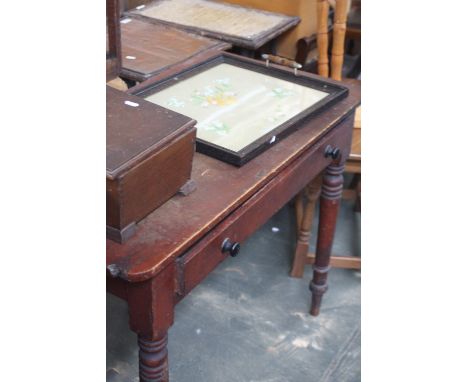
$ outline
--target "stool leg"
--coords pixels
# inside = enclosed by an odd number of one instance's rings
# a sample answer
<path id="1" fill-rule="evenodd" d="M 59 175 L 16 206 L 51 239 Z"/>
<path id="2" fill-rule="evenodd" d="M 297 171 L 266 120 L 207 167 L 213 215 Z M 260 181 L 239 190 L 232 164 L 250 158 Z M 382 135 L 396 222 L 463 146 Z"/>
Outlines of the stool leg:
<path id="1" fill-rule="evenodd" d="M 298 235 L 292 268 L 290 274 L 291 277 L 302 278 L 309 249 L 309 242 L 316 204 L 316 202 L 320 193 L 321 181 L 321 176 L 319 176 L 307 185 L 305 191 L 306 199 L 306 203 L 301 212 L 297 219 L 301 218 L 299 227 L 298 228 Z M 302 195 L 300 195 L 300 196 L 302 200 Z"/>
<path id="2" fill-rule="evenodd" d="M 310 284 L 310 289 L 312 293 L 312 299 L 311 314 L 315 316 L 319 314 L 322 297 L 328 288 L 327 281 L 328 272 L 330 268 L 330 257 L 338 214 L 340 201 L 343 187 L 343 177 L 344 165 L 331 164 L 327 168 L 326 173 L 323 178 L 320 202 L 319 227 L 317 241 L 316 257 L 314 267 L 313 278 Z"/>
<path id="3" fill-rule="evenodd" d="M 165 331 L 157 334 L 156 338 L 147 338 L 142 336 L 138 336 L 139 354 L 139 359 L 140 381 L 143 382 L 168 382 L 169 380 L 168 366 L 167 337 L 167 332 Z"/>
<path id="4" fill-rule="evenodd" d="M 299 232 L 302 222 L 304 210 L 303 195 L 304 197 L 304 190 L 302 190 L 296 195 L 295 200 L 295 205 L 296 225 L 296 231 Z"/>

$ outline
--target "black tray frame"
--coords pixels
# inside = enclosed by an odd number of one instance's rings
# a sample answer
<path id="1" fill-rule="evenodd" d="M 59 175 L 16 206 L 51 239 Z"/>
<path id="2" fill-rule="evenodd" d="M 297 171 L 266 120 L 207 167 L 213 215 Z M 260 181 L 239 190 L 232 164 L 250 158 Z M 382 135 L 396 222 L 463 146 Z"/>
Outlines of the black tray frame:
<path id="1" fill-rule="evenodd" d="M 332 106 L 337 102 L 347 96 L 349 92 L 348 88 L 325 79 L 307 76 L 299 72 L 295 75 L 292 70 L 272 65 L 267 66 L 262 62 L 223 52 L 219 55 L 193 65 L 157 82 L 150 82 L 146 87 L 144 82 L 140 84 L 137 91 L 130 93 L 142 97 L 146 97 L 171 86 L 215 66 L 224 63 L 253 71 L 329 93 L 326 97 L 275 128 L 237 152 L 222 147 L 201 139 L 196 138 L 196 151 L 240 167 L 289 135 L 303 126 L 305 122 Z"/>

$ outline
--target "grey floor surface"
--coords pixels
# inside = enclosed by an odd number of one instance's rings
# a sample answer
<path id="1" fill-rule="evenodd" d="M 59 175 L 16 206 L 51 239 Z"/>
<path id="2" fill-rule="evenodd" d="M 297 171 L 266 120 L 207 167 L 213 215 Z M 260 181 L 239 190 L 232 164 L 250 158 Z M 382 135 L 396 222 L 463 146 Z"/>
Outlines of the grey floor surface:
<path id="1" fill-rule="evenodd" d="M 227 259 L 182 301 L 176 307 L 174 324 L 169 332 L 170 382 L 301 382 L 305 381 L 330 382 L 360 382 L 361 333 L 360 328 L 360 273 L 351 270 L 331 269 L 329 276 L 329 291 L 325 294 L 320 317 L 313 317 L 308 314 L 311 296 L 308 287 L 312 274 L 311 266 L 307 266 L 303 280 L 288 277 L 295 238 L 294 223 L 294 209 L 288 204 L 243 244 L 239 257 Z M 107 306 L 107 382 L 138 381 L 138 350 L 135 334 L 128 329 L 126 303 L 108 294 Z M 351 202 L 342 202 L 333 253 L 348 255 L 360 253 L 360 214 L 353 213 Z M 314 246 L 316 237 L 315 229 L 310 242 Z"/>

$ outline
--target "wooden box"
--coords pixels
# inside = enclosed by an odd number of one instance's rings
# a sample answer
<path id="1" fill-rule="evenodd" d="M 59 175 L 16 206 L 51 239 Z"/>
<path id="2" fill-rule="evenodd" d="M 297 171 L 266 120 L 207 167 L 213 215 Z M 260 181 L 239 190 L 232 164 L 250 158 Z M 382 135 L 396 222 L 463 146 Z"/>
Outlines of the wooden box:
<path id="1" fill-rule="evenodd" d="M 231 45 L 227 43 L 186 32 L 160 23 L 154 23 L 132 17 L 125 17 L 121 22 L 122 62 L 122 66 L 121 77 L 131 80 L 141 82 L 161 72 L 185 61 L 196 57 L 208 51 L 218 51 L 230 49 Z"/>
<path id="2" fill-rule="evenodd" d="M 107 237 L 122 243 L 135 232 L 136 223 L 173 196 L 190 178 L 195 142 L 195 120 L 107 86 L 106 185 L 106 231 Z"/>

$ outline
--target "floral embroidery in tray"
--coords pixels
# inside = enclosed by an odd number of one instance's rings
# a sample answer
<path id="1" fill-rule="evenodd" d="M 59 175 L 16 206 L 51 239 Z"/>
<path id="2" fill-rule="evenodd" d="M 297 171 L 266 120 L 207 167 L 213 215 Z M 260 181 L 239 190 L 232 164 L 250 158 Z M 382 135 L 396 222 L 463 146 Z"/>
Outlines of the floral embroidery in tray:
<path id="1" fill-rule="evenodd" d="M 192 94 L 190 99 L 193 104 L 203 107 L 207 107 L 211 105 L 220 106 L 222 107 L 231 105 L 237 102 L 236 93 L 232 89 L 231 82 L 229 78 L 225 78 L 221 79 L 214 80 L 214 85 L 209 85 L 204 87 L 203 91 L 195 90 Z"/>
<path id="2" fill-rule="evenodd" d="M 275 87 L 267 94 L 269 95 L 278 98 L 282 99 L 290 96 L 295 95 L 295 93 L 282 87 Z"/>
<path id="3" fill-rule="evenodd" d="M 218 120 L 216 120 L 207 125 L 201 126 L 204 130 L 209 131 L 213 131 L 222 136 L 227 136 L 230 131 L 231 128 L 225 123 Z"/>

